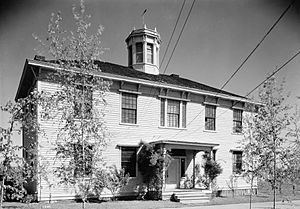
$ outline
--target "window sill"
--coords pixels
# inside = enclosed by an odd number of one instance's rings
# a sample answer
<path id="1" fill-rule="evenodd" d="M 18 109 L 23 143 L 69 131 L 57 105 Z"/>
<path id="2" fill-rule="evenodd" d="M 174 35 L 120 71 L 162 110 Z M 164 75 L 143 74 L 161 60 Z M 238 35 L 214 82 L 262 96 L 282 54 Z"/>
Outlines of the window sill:
<path id="1" fill-rule="evenodd" d="M 158 128 L 162 129 L 166 129 L 179 130 L 187 130 L 187 128 L 173 127 L 172 127 L 158 126 Z"/>
<path id="2" fill-rule="evenodd" d="M 138 127 L 139 125 L 139 124 L 125 123 L 120 122 L 119 125 L 131 126 L 135 126 Z"/>
<path id="3" fill-rule="evenodd" d="M 203 130 L 203 132 L 212 133 L 219 133 L 215 130 Z"/>

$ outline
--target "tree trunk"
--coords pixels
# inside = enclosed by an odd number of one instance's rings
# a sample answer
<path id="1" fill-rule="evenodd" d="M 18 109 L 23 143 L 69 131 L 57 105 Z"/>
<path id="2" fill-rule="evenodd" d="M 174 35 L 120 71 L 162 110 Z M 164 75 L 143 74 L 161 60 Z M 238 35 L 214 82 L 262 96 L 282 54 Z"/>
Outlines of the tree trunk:
<path id="1" fill-rule="evenodd" d="M 0 204 L 0 208 L 2 209 L 3 207 L 4 192 L 4 186 L 5 178 L 4 175 L 1 183 L 1 195 L 0 199 L 1 197 Z"/>
<path id="2" fill-rule="evenodd" d="M 253 185 L 254 178 L 252 174 L 251 179 L 250 188 L 250 192 L 249 207 L 251 209 L 252 207 L 252 199 Z"/>

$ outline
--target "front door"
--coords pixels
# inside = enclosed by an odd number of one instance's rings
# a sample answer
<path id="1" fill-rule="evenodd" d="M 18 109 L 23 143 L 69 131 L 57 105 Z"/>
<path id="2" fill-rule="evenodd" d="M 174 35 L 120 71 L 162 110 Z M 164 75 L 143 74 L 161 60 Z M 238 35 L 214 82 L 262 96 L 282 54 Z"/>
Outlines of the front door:
<path id="1" fill-rule="evenodd" d="M 178 158 L 174 158 L 171 162 L 166 173 L 166 190 L 172 190 L 177 188 L 179 184 L 180 178 L 180 159 Z"/>

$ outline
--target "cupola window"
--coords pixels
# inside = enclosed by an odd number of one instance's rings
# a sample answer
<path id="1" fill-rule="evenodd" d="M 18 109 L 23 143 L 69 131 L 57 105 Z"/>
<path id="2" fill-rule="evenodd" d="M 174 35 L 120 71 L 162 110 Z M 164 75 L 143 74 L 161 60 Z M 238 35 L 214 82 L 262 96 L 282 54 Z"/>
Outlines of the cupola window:
<path id="1" fill-rule="evenodd" d="M 143 61 L 143 43 L 136 43 L 136 63 L 142 63 Z"/>
<path id="2" fill-rule="evenodd" d="M 147 63 L 149 63 L 153 64 L 153 44 L 149 43 L 147 43 Z"/>

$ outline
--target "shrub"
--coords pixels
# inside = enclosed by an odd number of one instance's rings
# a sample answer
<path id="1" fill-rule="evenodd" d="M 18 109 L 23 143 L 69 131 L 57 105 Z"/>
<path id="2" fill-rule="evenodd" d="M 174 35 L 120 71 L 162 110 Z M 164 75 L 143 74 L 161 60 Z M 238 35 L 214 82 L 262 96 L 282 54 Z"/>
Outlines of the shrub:
<path id="1" fill-rule="evenodd" d="M 121 188 L 128 184 L 129 178 L 129 174 L 125 174 L 125 173 L 124 169 L 119 169 L 114 165 L 109 167 L 104 170 L 104 169 L 99 170 L 96 174 L 97 181 L 95 182 L 94 189 L 96 193 L 100 196 L 101 193 L 104 188 L 107 188 L 111 193 L 113 195 L 112 200 L 115 200 L 116 198 L 117 193 L 119 192 Z"/>
<path id="2" fill-rule="evenodd" d="M 163 173 L 163 169 L 168 167 L 171 162 L 171 157 L 168 153 L 164 153 L 162 148 L 160 147 L 142 142 L 140 145 L 141 149 L 138 156 L 138 166 L 141 173 L 143 177 L 143 182 L 146 184 L 147 188 L 147 193 L 145 197 L 147 199 L 152 199 L 157 200 L 162 199 L 162 195 Z"/>
<path id="3" fill-rule="evenodd" d="M 206 157 L 206 160 L 204 166 L 203 164 L 204 170 L 204 171 L 206 178 L 209 181 L 205 181 L 209 184 L 213 182 L 217 176 L 221 174 L 223 171 L 220 164 L 213 160 L 209 157 Z"/>

